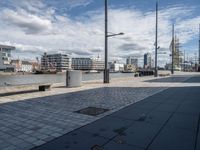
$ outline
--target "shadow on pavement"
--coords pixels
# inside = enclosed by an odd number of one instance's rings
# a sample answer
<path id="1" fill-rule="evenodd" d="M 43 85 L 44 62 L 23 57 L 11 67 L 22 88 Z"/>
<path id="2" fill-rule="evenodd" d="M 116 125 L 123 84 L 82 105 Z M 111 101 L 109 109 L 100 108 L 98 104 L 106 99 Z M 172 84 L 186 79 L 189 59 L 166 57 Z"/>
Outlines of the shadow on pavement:
<path id="1" fill-rule="evenodd" d="M 184 150 L 192 149 L 197 150 L 200 148 L 200 135 L 199 131 L 200 121 L 200 99 L 199 101 L 200 93 L 200 87 L 174 87 L 168 89 L 122 109 L 112 114 L 66 134 L 43 145 L 32 150 L 53 150 L 57 149 L 62 150 L 102 150 L 163 150 L 175 150 L 179 149 Z M 118 88 L 110 88 L 115 90 Z M 123 87 L 118 89 L 123 90 Z M 105 92 L 110 89 L 109 87 Z"/>
<path id="2" fill-rule="evenodd" d="M 166 83 L 182 83 L 180 82 L 189 83 L 200 83 L 200 80 L 199 76 L 193 76 L 195 77 L 188 76 L 189 79 L 187 79 L 187 76 L 183 75 L 185 76 L 176 76 L 164 78 L 156 79 L 145 81 L 146 82 L 158 82 L 163 83 L 161 82 Z"/>
<path id="3" fill-rule="evenodd" d="M 0 93 L 0 96 L 9 96 L 22 94 L 33 93 L 40 92 L 37 90 L 27 90 L 29 91 L 24 91 L 10 92 L 4 93 Z"/>

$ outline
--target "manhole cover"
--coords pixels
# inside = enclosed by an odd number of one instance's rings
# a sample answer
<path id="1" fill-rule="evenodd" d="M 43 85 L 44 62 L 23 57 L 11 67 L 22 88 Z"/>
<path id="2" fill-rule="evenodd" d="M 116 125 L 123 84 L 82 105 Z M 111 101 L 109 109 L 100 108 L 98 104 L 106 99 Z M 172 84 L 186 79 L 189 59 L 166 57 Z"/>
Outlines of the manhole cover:
<path id="1" fill-rule="evenodd" d="M 76 113 L 85 114 L 85 115 L 96 116 L 105 112 L 109 111 L 109 109 L 100 108 L 94 107 L 89 107 L 76 111 Z"/>

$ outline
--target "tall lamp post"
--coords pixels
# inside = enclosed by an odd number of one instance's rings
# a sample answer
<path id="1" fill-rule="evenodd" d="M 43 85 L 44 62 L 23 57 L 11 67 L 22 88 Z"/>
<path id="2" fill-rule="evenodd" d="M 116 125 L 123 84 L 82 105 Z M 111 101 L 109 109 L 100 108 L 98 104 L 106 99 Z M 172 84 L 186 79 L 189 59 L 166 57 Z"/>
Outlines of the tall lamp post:
<path id="1" fill-rule="evenodd" d="M 200 66 L 200 23 L 199 26 L 199 54 L 198 63 Z"/>
<path id="2" fill-rule="evenodd" d="M 105 63 L 104 68 L 105 66 L 104 71 L 104 83 L 109 83 L 109 75 L 108 60 L 108 38 L 111 37 L 120 35 L 124 35 L 124 33 L 110 34 L 108 36 L 108 0 L 105 0 Z"/>
<path id="3" fill-rule="evenodd" d="M 155 43 L 155 64 L 154 77 L 157 77 L 158 75 L 157 62 L 157 57 L 158 43 L 158 2 L 156 2 L 156 30 Z"/>
<path id="4" fill-rule="evenodd" d="M 172 57 L 172 61 L 171 74 L 174 74 L 174 57 L 175 45 L 174 32 L 174 25 L 173 23 L 172 30 L 172 55 L 171 53 Z"/>

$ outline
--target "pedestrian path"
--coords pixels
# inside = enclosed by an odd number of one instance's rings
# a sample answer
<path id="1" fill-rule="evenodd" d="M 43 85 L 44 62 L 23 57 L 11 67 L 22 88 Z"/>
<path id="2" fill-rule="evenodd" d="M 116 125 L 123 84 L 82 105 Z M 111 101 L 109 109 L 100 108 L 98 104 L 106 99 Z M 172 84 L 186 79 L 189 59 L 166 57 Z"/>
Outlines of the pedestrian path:
<path id="1" fill-rule="evenodd" d="M 39 147 L 34 148 L 34 150 L 56 150 L 54 149 L 63 150 L 200 150 L 200 130 L 199 132 L 200 125 L 200 87 L 196 86 L 194 87 L 173 87 L 133 104 L 97 121 L 82 127 L 45 144 Z M 200 77 L 195 77 L 187 81 L 190 82 L 199 81 Z"/>

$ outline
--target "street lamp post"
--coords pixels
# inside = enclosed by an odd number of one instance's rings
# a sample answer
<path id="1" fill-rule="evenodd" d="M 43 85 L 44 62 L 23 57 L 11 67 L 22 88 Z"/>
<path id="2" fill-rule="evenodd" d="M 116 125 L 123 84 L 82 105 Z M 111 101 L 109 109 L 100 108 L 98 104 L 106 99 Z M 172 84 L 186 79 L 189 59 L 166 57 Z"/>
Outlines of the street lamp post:
<path id="1" fill-rule="evenodd" d="M 104 68 L 105 66 L 104 71 L 104 83 L 109 83 L 109 76 L 108 61 L 108 2 L 109 1 L 105 0 L 105 63 Z"/>
<path id="2" fill-rule="evenodd" d="M 173 23 L 172 30 L 172 61 L 171 74 L 174 74 L 174 57 L 175 45 L 174 32 L 174 25 Z"/>
<path id="3" fill-rule="evenodd" d="M 200 23 L 199 26 L 199 54 L 198 63 L 200 66 Z"/>
<path id="4" fill-rule="evenodd" d="M 157 77 L 158 75 L 157 62 L 157 56 L 158 44 L 157 39 L 158 41 L 158 2 L 156 2 L 156 30 L 155 43 L 155 66 L 154 77 Z"/>
<path id="5" fill-rule="evenodd" d="M 108 0 L 105 0 L 105 58 L 104 73 L 104 83 L 109 83 L 109 75 L 108 60 L 108 38 L 111 37 L 120 35 L 124 35 L 124 33 L 120 32 L 122 33 L 113 34 L 109 34 L 108 36 Z"/>

